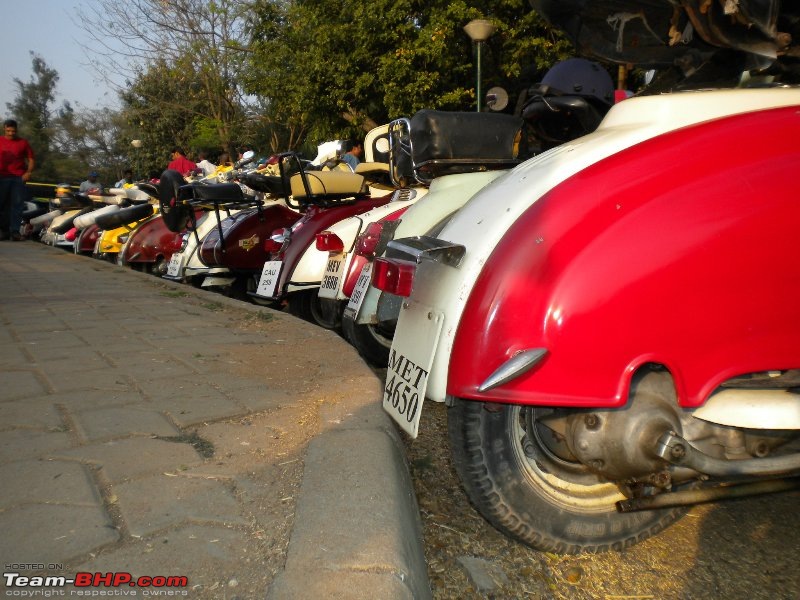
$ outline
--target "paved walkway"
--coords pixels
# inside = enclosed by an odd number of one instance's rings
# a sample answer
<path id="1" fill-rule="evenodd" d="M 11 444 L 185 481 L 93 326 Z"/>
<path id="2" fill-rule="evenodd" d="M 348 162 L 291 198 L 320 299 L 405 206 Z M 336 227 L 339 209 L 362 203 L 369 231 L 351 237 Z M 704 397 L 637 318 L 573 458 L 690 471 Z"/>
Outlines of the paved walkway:
<path id="1" fill-rule="evenodd" d="M 186 576 L 186 598 L 424 598 L 430 595 L 422 552 L 419 517 L 403 454 L 394 429 L 380 409 L 380 383 L 349 346 L 336 335 L 285 315 L 31 242 L 1 242 L 0 261 L 0 547 L 5 572 L 27 577 L 116 572 L 140 576 Z M 145 588 L 127 587 L 125 595 L 144 595 Z"/>

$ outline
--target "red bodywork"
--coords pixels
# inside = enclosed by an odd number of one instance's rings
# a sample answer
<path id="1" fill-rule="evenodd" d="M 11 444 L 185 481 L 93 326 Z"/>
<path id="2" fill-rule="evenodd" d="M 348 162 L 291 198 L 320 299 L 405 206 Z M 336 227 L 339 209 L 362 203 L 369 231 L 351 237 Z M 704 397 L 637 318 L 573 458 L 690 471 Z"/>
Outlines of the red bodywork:
<path id="1" fill-rule="evenodd" d="M 800 269 L 798 263 L 800 132 L 800 113 L 796 107 L 735 116 L 679 130 L 645 142 L 599 162 L 558 185 L 531 206 L 508 231 L 489 258 L 472 291 L 457 330 L 449 366 L 448 395 L 509 403 L 571 406 L 618 407 L 626 402 L 631 373 L 644 363 L 661 363 L 672 373 L 681 406 L 698 407 L 721 382 L 736 375 L 759 371 L 800 368 Z M 477 387 L 498 367 L 520 350 L 546 347 L 548 354 L 541 363 L 520 377 L 482 394 Z"/>
<path id="2" fill-rule="evenodd" d="M 79 254 L 85 254 L 89 255 L 93 254 L 96 243 L 100 232 L 99 227 L 95 224 L 91 224 L 79 232 L 75 243 L 75 252 Z"/>
<path id="3" fill-rule="evenodd" d="M 161 215 L 157 214 L 138 226 L 130 234 L 130 239 L 124 247 L 123 264 L 155 263 L 159 261 L 169 261 L 173 253 L 179 250 L 182 244 L 182 237 L 184 232 L 173 232 L 168 229 Z M 201 212 L 196 210 L 195 217 L 200 218 Z"/>
<path id="4" fill-rule="evenodd" d="M 300 217 L 298 213 L 280 204 L 274 204 L 263 208 L 260 212 L 255 208 L 242 211 L 221 221 L 223 231 L 224 253 L 219 234 L 219 229 L 215 227 L 203 238 L 200 250 L 200 259 L 208 267 L 225 267 L 235 272 L 260 273 L 268 257 L 263 245 L 275 229 L 292 226 Z"/>
<path id="5" fill-rule="evenodd" d="M 321 208 L 315 205 L 311 205 L 300 220 L 292 227 L 291 240 L 287 247 L 279 254 L 273 255 L 272 260 L 281 260 L 283 263 L 277 287 L 277 297 L 282 297 L 294 271 L 305 252 L 308 248 L 315 244 L 316 234 L 323 231 L 339 221 L 362 214 L 376 207 L 385 205 L 391 200 L 393 192 L 383 197 L 366 199 L 347 204 L 343 204 L 328 208 Z"/>

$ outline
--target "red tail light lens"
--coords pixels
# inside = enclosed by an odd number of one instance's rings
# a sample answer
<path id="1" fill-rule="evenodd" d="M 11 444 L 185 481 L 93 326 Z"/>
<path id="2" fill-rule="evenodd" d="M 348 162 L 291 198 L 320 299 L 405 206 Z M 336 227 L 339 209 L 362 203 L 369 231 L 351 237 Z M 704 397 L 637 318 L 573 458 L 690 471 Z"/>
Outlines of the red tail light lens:
<path id="1" fill-rule="evenodd" d="M 76 239 L 77 229 L 73 227 L 64 234 L 65 239 L 72 242 Z"/>
<path id="2" fill-rule="evenodd" d="M 323 252 L 340 253 L 344 251 L 344 244 L 340 237 L 331 231 L 324 231 L 323 232 L 316 234 L 316 249 Z"/>
<path id="3" fill-rule="evenodd" d="M 375 258 L 373 265 L 372 285 L 381 290 L 390 293 L 400 296 L 407 297 L 411 295 L 416 267 L 416 263 L 409 261 L 397 259 L 390 259 L 383 257 Z"/>

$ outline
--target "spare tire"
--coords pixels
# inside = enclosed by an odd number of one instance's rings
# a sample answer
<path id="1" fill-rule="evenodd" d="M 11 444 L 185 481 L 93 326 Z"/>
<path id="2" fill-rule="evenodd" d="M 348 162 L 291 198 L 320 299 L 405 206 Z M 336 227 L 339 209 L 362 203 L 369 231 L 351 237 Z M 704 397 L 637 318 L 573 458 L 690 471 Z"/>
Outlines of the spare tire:
<path id="1" fill-rule="evenodd" d="M 51 226 L 50 230 L 55 233 L 61 235 L 73 228 L 75 218 L 93 211 L 93 207 L 89 206 L 76 212 L 56 225 Z"/>
<path id="2" fill-rule="evenodd" d="M 181 174 L 174 170 L 167 169 L 162 173 L 158 187 L 159 189 L 159 200 L 161 213 L 165 224 L 170 231 L 177 232 L 183 231 L 187 226 L 191 217 L 191 208 L 180 199 L 180 188 L 187 184 Z"/>
<path id="3" fill-rule="evenodd" d="M 95 223 L 96 219 L 101 216 L 116 212 L 122 209 L 119 205 L 109 205 L 102 208 L 97 209 L 82 215 L 76 217 L 73 223 L 77 229 L 83 229 Z"/>
<path id="4" fill-rule="evenodd" d="M 114 229 L 143 219 L 153 214 L 154 210 L 150 204 L 140 204 L 108 214 L 97 217 L 95 221 L 99 228 L 105 230 Z"/>

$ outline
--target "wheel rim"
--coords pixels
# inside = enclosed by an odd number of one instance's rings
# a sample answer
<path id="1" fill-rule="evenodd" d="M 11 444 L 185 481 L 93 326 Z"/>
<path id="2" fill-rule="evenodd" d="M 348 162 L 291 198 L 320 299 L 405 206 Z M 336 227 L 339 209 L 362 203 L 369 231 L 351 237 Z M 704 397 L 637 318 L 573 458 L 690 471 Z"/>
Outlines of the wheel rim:
<path id="1" fill-rule="evenodd" d="M 550 430 L 538 421 L 539 417 L 549 414 L 549 410 L 530 407 L 510 406 L 514 454 L 526 478 L 553 503 L 569 510 L 587 513 L 616 512 L 615 503 L 626 498 L 615 484 L 602 482 L 584 466 L 576 461 L 565 460 L 554 451 L 545 430 Z"/>
<path id="2" fill-rule="evenodd" d="M 383 335 L 384 334 L 380 333 L 375 325 L 367 325 L 367 328 L 373 338 L 377 342 L 382 346 L 388 349 L 390 349 L 392 345 L 392 339 Z"/>

